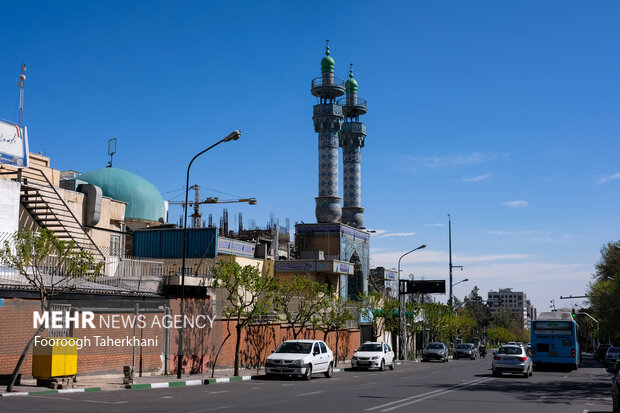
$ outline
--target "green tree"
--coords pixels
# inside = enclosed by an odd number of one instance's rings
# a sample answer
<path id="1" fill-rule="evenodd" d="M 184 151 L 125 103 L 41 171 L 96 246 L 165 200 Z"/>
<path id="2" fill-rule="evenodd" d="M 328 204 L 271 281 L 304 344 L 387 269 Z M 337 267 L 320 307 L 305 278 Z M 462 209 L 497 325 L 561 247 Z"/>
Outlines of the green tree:
<path id="1" fill-rule="evenodd" d="M 294 276 L 289 280 L 277 282 L 277 288 L 274 300 L 274 306 L 276 311 L 281 312 L 281 319 L 291 325 L 294 339 L 297 339 L 300 333 L 307 327 L 312 324 L 312 320 L 325 305 L 325 301 L 327 293 L 327 285 L 313 281 L 306 277 L 300 276 Z"/>
<path id="2" fill-rule="evenodd" d="M 354 319 L 353 313 L 351 311 L 352 303 L 339 295 L 338 293 L 332 291 L 328 293 L 323 310 L 317 315 L 319 328 L 324 334 L 324 341 L 326 341 L 329 333 L 334 332 L 336 333 L 336 345 L 334 357 L 336 366 L 338 365 L 339 355 L 339 331 L 345 327 L 347 322 Z"/>
<path id="3" fill-rule="evenodd" d="M 220 261 L 214 269 L 214 287 L 224 289 L 228 306 L 224 309 L 223 314 L 228 320 L 233 319 L 236 323 L 236 334 L 234 368 L 234 375 L 239 376 L 240 353 L 241 337 L 244 329 L 250 324 L 256 321 L 258 317 L 267 313 L 271 307 L 277 286 L 274 277 L 268 274 L 262 275 L 258 266 L 249 265 L 242 267 L 232 259 Z"/>
<path id="4" fill-rule="evenodd" d="M 14 233 L 10 240 L 5 240 L 3 246 L 0 250 L 0 262 L 5 265 L 16 270 L 39 295 L 42 313 L 49 311 L 50 301 L 57 295 L 67 290 L 75 288 L 78 279 L 90 279 L 98 276 L 104 263 L 95 261 L 93 255 L 86 251 L 77 248 L 73 241 L 68 242 L 59 239 L 50 231 L 42 229 L 38 232 L 30 231 L 21 231 Z M 11 392 L 22 365 L 36 338 L 45 330 L 43 323 L 27 343 L 15 367 L 6 390 Z"/>
<path id="5" fill-rule="evenodd" d="M 620 250 L 616 249 L 614 243 L 610 242 L 601 247 L 601 258 L 596 264 L 593 279 L 589 286 L 588 296 L 594 316 L 599 320 L 600 336 L 605 336 L 615 341 L 620 340 L 620 300 L 617 299 L 620 295 Z"/>
<path id="6" fill-rule="evenodd" d="M 479 288 L 475 286 L 464 300 L 464 306 L 468 311 L 470 316 L 475 320 L 475 324 L 473 334 L 478 337 L 482 338 L 486 329 L 490 324 L 492 320 L 491 314 L 487 306 L 479 294 Z"/>

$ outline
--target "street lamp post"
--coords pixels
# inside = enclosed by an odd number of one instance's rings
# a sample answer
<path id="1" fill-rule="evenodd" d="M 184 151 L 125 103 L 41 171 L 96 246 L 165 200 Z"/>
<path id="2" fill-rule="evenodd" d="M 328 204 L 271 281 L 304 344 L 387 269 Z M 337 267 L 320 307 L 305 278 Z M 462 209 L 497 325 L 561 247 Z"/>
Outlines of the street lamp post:
<path id="1" fill-rule="evenodd" d="M 184 213 L 183 233 L 182 254 L 181 283 L 181 301 L 180 305 L 181 325 L 179 333 L 179 341 L 177 357 L 177 378 L 181 378 L 182 374 L 183 352 L 184 328 L 184 296 L 185 274 L 186 271 L 185 266 L 186 257 L 187 253 L 186 249 L 187 237 L 187 214 L 188 202 L 189 180 L 190 169 L 192 164 L 196 158 L 223 142 L 238 140 L 242 133 L 238 130 L 235 130 L 227 136 L 194 156 L 188 165 L 186 177 Z"/>
<path id="2" fill-rule="evenodd" d="M 406 347 L 406 327 L 405 306 L 404 295 L 402 291 L 400 280 L 400 264 L 403 257 L 417 250 L 425 248 L 427 246 L 424 244 L 416 248 L 407 252 L 400 257 L 398 261 L 398 270 L 399 292 L 400 308 L 399 313 L 400 335 L 400 346 L 401 360 L 407 360 Z"/>
<path id="3" fill-rule="evenodd" d="M 458 268 L 463 269 L 463 266 L 453 265 L 452 263 L 452 259 L 451 236 L 451 219 L 450 214 L 448 214 L 449 220 L 449 281 L 450 287 L 448 304 L 451 308 L 453 304 L 453 278 L 452 269 L 454 268 Z"/>

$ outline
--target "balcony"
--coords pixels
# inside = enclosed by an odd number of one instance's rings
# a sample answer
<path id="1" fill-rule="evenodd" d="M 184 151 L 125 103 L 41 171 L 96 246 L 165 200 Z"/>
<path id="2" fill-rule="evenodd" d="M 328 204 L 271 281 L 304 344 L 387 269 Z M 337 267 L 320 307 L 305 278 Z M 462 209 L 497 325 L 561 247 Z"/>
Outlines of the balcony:
<path id="1" fill-rule="evenodd" d="M 315 96 L 323 98 L 331 98 L 338 97 L 343 95 L 345 91 L 345 83 L 342 79 L 335 77 L 320 77 L 312 80 L 311 89 L 311 93 Z"/>

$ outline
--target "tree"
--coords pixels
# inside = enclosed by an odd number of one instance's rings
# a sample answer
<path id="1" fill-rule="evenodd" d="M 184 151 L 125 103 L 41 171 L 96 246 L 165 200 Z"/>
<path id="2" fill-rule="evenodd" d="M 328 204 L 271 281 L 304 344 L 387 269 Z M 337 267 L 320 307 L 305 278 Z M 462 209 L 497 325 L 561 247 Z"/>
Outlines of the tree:
<path id="1" fill-rule="evenodd" d="M 244 329 L 250 324 L 256 321 L 259 316 L 266 314 L 271 307 L 277 286 L 274 277 L 268 274 L 262 275 L 258 266 L 249 265 L 242 267 L 232 259 L 220 261 L 214 269 L 214 287 L 224 289 L 228 305 L 222 314 L 228 319 L 235 320 L 236 337 L 234 367 L 234 375 L 239 376 L 241 336 Z"/>
<path id="2" fill-rule="evenodd" d="M 614 243 L 610 242 L 601 247 L 601 257 L 595 266 L 594 281 L 590 283 L 588 294 L 594 316 L 599 320 L 600 336 L 606 336 L 615 341 L 620 340 L 620 300 L 617 299 L 620 295 L 620 250 L 616 249 Z"/>
<path id="3" fill-rule="evenodd" d="M 86 251 L 77 248 L 73 241 L 68 242 L 58 239 L 52 232 L 42 228 L 39 232 L 29 231 L 17 231 L 9 240 L 5 240 L 3 246 L 0 250 L 0 262 L 7 266 L 16 270 L 38 293 L 42 312 L 49 312 L 50 302 L 54 296 L 75 287 L 77 279 L 94 278 L 99 274 L 104 263 L 100 262 L 96 263 L 93 255 Z M 35 340 L 45 329 L 46 325 L 42 324 L 27 343 L 17 363 L 7 386 L 7 391 L 11 392 L 22 365 Z"/>
<path id="4" fill-rule="evenodd" d="M 479 288 L 475 286 L 464 300 L 464 305 L 471 317 L 475 320 L 475 324 L 473 334 L 482 338 L 487 327 L 490 325 L 492 318 L 490 311 L 479 294 Z"/>
<path id="5" fill-rule="evenodd" d="M 312 320 L 324 306 L 324 302 L 327 292 L 327 285 L 316 282 L 302 276 L 293 276 L 291 280 L 281 281 L 277 282 L 277 288 L 274 301 L 276 311 L 281 312 L 281 319 L 291 325 L 294 339 L 297 339 L 299 334 L 310 324 Z"/>
<path id="6" fill-rule="evenodd" d="M 336 332 L 335 366 L 338 366 L 339 352 L 339 331 L 344 328 L 347 322 L 354 319 L 353 315 L 350 310 L 351 303 L 347 300 L 335 292 L 332 291 L 328 294 L 324 309 L 317 315 L 319 327 L 324 334 L 324 341 L 326 341 L 327 337 L 330 332 Z"/>

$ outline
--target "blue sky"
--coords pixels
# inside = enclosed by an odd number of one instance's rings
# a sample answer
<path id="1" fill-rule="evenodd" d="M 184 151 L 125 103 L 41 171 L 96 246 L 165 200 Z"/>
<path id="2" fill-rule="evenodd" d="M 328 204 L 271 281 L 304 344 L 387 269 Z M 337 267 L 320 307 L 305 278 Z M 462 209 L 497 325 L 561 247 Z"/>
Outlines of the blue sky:
<path id="1" fill-rule="evenodd" d="M 431 279 L 448 277 L 448 212 L 452 215 L 454 265 L 464 265 L 464 271 L 455 271 L 455 282 L 468 277 L 470 281 L 454 287 L 459 298 L 478 285 L 486 298 L 487 290 L 510 287 L 526 292 L 540 311 L 548 309 L 551 298 L 564 307 L 581 301 L 559 301 L 559 295 L 584 294 L 603 244 L 620 238 L 618 139 L 620 113 L 619 3 L 570 1 L 315 2 L 157 1 L 58 2 L 3 2 L 4 22 L 0 27 L 3 49 L 0 71 L 0 119 L 17 120 L 19 65 L 27 63 L 24 122 L 29 127 L 30 149 L 51 157 L 54 168 L 87 171 L 107 165 L 107 139 L 119 138 L 113 165 L 137 173 L 155 184 L 167 199 L 182 200 L 187 162 L 197 153 L 237 128 L 244 132 L 240 140 L 218 146 L 194 163 L 190 183 L 203 186 L 202 196 L 257 197 L 258 206 L 228 205 L 230 217 L 243 211 L 246 227 L 250 218 L 265 226 L 271 213 L 281 220 L 314 222 L 314 198 L 317 194 L 317 138 L 312 125 L 311 79 L 319 76 L 325 38 L 329 38 L 337 76 L 345 78 L 353 62 L 360 95 L 368 100 L 366 145 L 362 152 L 362 196 L 366 226 L 377 231 L 371 241 L 371 265 L 395 268 L 400 255 L 424 243 L 429 246 L 402 259 L 403 273 Z M 223 208 L 206 205 L 201 212 L 219 217 Z M 172 208 L 170 220 L 176 222 L 182 210 Z"/>

